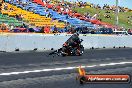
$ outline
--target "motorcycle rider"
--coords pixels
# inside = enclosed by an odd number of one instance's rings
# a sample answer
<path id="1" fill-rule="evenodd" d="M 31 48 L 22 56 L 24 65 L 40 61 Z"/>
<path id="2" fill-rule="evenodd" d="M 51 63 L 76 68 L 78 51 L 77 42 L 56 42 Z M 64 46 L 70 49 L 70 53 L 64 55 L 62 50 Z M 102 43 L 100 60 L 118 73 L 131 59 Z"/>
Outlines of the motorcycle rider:
<path id="1" fill-rule="evenodd" d="M 83 40 L 79 38 L 79 34 L 78 33 L 74 33 L 63 45 L 63 47 L 50 53 L 49 55 L 56 54 L 59 56 L 59 55 L 66 56 L 71 55 L 75 55 L 79 56 L 83 54 L 84 48 L 81 44 L 81 43 Z"/>
<path id="2" fill-rule="evenodd" d="M 81 42 L 80 38 L 79 37 L 79 33 L 74 33 L 65 43 L 66 49 L 69 49 L 73 51 L 74 52 L 77 48 L 78 55 L 80 52 L 79 45 Z"/>

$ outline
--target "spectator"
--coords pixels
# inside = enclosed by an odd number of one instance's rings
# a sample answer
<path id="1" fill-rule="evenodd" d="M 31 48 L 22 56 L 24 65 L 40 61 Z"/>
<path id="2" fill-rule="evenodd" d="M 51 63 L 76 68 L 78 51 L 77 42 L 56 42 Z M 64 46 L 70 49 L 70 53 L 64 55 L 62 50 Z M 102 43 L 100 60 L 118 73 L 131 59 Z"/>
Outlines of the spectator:
<path id="1" fill-rule="evenodd" d="M 121 31 L 125 31 L 127 30 L 123 27 L 121 27 Z"/>
<path id="2" fill-rule="evenodd" d="M 106 17 L 104 18 L 112 19 L 110 15 L 108 14 L 103 15 Z"/>
<path id="3" fill-rule="evenodd" d="M 132 16 L 128 16 L 127 19 L 127 23 L 132 24 Z"/>
<path id="4" fill-rule="evenodd" d="M 48 12 L 48 8 L 47 9 L 46 7 L 45 12 Z"/>
<path id="5" fill-rule="evenodd" d="M 10 26 L 10 30 L 11 32 L 14 28 L 14 24 L 11 24 Z"/>
<path id="6" fill-rule="evenodd" d="M 55 24 L 52 30 L 54 34 L 55 33 L 58 33 L 58 29 Z"/>
<path id="7" fill-rule="evenodd" d="M 1 30 L 8 30 L 7 25 L 8 24 L 2 23 L 0 29 Z"/>
<path id="8" fill-rule="evenodd" d="M 8 10 L 8 6 L 7 3 L 4 3 L 4 10 Z"/>
<path id="9" fill-rule="evenodd" d="M 2 6 L 2 2 L 0 2 L 0 12 L 1 14 Z"/>
<path id="10" fill-rule="evenodd" d="M 132 35 L 132 31 L 129 27 L 128 32 L 128 34 Z"/>
<path id="11" fill-rule="evenodd" d="M 20 14 L 18 15 L 17 13 L 16 16 L 15 16 L 17 20 L 21 21 L 22 19 L 22 15 Z"/>
<path id="12" fill-rule="evenodd" d="M 95 31 L 93 30 L 92 29 L 91 34 L 95 34 Z"/>
<path id="13" fill-rule="evenodd" d="M 44 28 L 44 33 L 50 33 L 50 26 L 46 25 Z"/>
<path id="14" fill-rule="evenodd" d="M 34 28 L 35 29 L 31 32 L 38 32 L 36 33 L 40 32 L 41 28 L 37 26 L 38 27 Z"/>
<path id="15" fill-rule="evenodd" d="M 52 16 L 52 15 L 49 11 L 46 15 L 46 17 L 47 17 L 51 18 Z"/>
<path id="16" fill-rule="evenodd" d="M 64 32 L 68 32 L 68 29 L 66 25 L 64 29 L 63 28 Z"/>

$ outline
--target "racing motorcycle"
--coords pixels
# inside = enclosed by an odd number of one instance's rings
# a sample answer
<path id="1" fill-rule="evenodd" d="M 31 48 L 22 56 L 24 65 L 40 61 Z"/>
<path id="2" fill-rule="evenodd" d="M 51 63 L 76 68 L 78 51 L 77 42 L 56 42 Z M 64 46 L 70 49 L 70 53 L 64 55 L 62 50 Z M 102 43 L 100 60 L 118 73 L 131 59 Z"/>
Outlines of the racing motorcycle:
<path id="1" fill-rule="evenodd" d="M 84 40 L 81 39 L 80 45 L 79 43 L 76 47 L 73 47 L 66 45 L 68 44 L 63 44 L 62 50 L 61 51 L 61 55 L 64 56 L 79 56 L 83 54 L 84 52 L 84 48 L 82 44 L 81 46 L 81 42 Z"/>
<path id="2" fill-rule="evenodd" d="M 78 47 L 74 47 L 68 46 L 65 42 L 62 47 L 62 48 L 59 49 L 50 53 L 49 55 L 57 54 L 59 56 L 81 56 L 84 52 L 84 48 L 82 44 L 81 44 L 83 40 L 81 38 L 80 42 L 81 43 L 76 46 Z"/>

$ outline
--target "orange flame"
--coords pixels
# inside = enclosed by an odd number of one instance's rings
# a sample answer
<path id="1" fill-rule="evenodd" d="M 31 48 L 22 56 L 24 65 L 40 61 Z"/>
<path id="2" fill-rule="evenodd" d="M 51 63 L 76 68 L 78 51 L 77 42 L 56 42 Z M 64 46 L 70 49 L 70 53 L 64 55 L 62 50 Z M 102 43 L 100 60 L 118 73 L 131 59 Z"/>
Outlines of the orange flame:
<path id="1" fill-rule="evenodd" d="M 82 68 L 80 67 L 82 66 L 79 66 L 78 71 L 79 71 L 79 75 L 82 76 L 86 75 L 86 73 L 84 69 Z"/>

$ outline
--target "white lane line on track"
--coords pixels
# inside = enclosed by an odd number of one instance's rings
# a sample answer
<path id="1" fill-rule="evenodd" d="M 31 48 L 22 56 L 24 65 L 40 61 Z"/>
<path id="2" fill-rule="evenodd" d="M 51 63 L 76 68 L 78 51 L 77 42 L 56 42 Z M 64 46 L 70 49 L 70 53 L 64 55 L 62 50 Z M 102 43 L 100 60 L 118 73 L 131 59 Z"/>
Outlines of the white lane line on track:
<path id="1" fill-rule="evenodd" d="M 79 67 L 66 67 L 64 68 L 60 68 L 48 69 L 36 70 L 30 71 L 16 72 L 2 73 L 0 73 L 0 76 L 5 76 L 16 75 L 21 74 L 34 73 L 42 72 L 53 71 L 67 70 L 75 69 Z M 108 66 L 120 65 L 127 64 L 132 64 L 132 62 L 118 62 L 120 63 L 115 63 L 101 64 L 97 65 L 85 66 L 80 66 L 83 68 L 88 68 L 95 67 Z"/>

